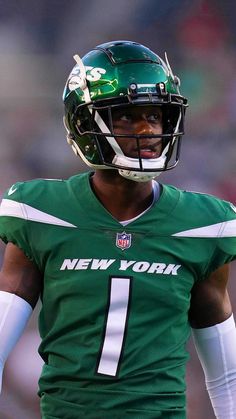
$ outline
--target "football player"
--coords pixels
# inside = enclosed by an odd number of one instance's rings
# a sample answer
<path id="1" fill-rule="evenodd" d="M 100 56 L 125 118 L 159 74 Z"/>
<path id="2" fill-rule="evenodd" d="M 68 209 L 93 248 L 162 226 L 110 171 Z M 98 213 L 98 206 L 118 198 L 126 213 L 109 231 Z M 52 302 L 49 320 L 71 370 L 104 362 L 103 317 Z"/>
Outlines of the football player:
<path id="1" fill-rule="evenodd" d="M 39 319 L 41 344 L 39 349 L 44 365 L 39 382 L 42 419 L 115 418 L 184 419 L 186 415 L 185 370 L 188 355 L 185 348 L 192 328 L 199 357 L 205 373 L 207 389 L 217 418 L 232 419 L 236 417 L 236 331 L 227 286 L 229 264 L 236 256 L 236 215 L 234 206 L 213 196 L 183 191 L 156 181 L 161 172 L 174 168 L 179 160 L 181 139 L 184 133 L 184 122 L 187 99 L 180 94 L 180 80 L 172 72 L 167 56 L 164 61 L 148 48 L 135 42 L 117 41 L 99 45 L 82 58 L 75 54 L 75 65 L 67 81 L 64 92 L 65 114 L 64 120 L 68 143 L 91 169 L 87 173 L 76 175 L 67 180 L 37 180 L 16 183 L 6 192 L 1 205 L 0 235 L 7 244 L 0 280 L 0 359 L 1 371 L 8 355 L 21 334 L 40 295 L 42 306 Z"/>

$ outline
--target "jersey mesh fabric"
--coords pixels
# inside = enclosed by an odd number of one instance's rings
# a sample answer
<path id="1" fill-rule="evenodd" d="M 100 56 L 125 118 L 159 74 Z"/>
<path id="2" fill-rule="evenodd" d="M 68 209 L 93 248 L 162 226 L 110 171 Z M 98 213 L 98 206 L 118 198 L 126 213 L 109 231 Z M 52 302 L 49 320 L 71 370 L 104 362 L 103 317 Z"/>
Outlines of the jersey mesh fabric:
<path id="1" fill-rule="evenodd" d="M 16 192 L 10 196 L 6 193 L 0 219 L 0 235 L 5 242 L 11 241 L 18 245 L 36 264 L 44 274 L 43 304 L 39 319 L 39 327 L 42 340 L 39 350 L 45 363 L 40 380 L 39 393 L 42 397 L 42 417 L 70 418 L 79 417 L 93 418 L 91 411 L 96 411 L 96 417 L 107 418 L 122 411 L 122 417 L 168 418 L 185 419 L 185 366 L 188 356 L 185 347 L 190 331 L 188 319 L 191 291 L 194 282 L 202 280 L 219 266 L 234 259 L 236 244 L 235 212 L 229 203 L 207 195 L 185 192 L 169 186 L 163 186 L 160 198 L 148 212 L 124 227 L 107 212 L 94 195 L 89 184 L 89 174 L 75 176 L 65 181 L 39 180 L 16 184 Z M 12 206 L 16 212 L 12 216 Z"/>

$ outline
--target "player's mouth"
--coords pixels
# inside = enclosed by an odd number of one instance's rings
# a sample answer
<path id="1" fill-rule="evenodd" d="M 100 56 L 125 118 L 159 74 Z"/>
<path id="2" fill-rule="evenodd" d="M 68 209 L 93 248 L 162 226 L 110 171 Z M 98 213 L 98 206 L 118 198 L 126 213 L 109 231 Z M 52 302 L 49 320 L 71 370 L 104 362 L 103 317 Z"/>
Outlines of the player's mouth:
<path id="1" fill-rule="evenodd" d="M 141 149 L 139 154 L 141 158 L 146 159 L 151 159 L 159 157 L 159 154 L 161 153 L 148 149 L 149 148 L 145 149 Z"/>
<path id="2" fill-rule="evenodd" d="M 138 149 L 137 147 L 134 151 L 136 155 L 136 157 L 140 157 L 139 156 L 144 159 L 152 159 L 157 158 L 160 156 L 161 150 L 161 141 L 159 141 L 153 144 L 151 144 L 141 145 Z"/>

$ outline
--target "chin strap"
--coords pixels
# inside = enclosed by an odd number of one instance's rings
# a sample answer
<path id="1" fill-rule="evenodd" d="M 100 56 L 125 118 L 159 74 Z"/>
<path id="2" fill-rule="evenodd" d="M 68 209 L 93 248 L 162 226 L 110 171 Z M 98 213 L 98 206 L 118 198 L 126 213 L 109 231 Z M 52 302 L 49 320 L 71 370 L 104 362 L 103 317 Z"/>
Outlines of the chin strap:
<path id="1" fill-rule="evenodd" d="M 119 169 L 118 171 L 121 176 L 127 179 L 132 180 L 138 182 L 147 182 L 154 179 L 159 176 L 162 172 L 146 172 L 146 173 L 134 171 L 125 170 L 123 169 Z"/>

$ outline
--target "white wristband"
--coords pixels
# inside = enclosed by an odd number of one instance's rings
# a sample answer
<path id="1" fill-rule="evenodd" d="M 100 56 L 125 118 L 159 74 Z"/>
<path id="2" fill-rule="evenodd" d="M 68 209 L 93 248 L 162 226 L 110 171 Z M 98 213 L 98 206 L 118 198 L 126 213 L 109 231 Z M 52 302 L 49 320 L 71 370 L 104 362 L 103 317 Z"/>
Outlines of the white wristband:
<path id="1" fill-rule="evenodd" d="M 1 393 L 2 376 L 4 365 L 7 358 L 13 348 L 22 334 L 24 329 L 31 314 L 33 310 L 29 303 L 20 297 L 14 294 L 4 291 L 0 291 L 0 391 Z"/>
<path id="2" fill-rule="evenodd" d="M 194 341 L 198 355 L 204 371 L 207 389 L 217 419 L 236 419 L 236 330 L 233 315 L 225 321 L 208 328 L 198 329 L 192 329 Z"/>

